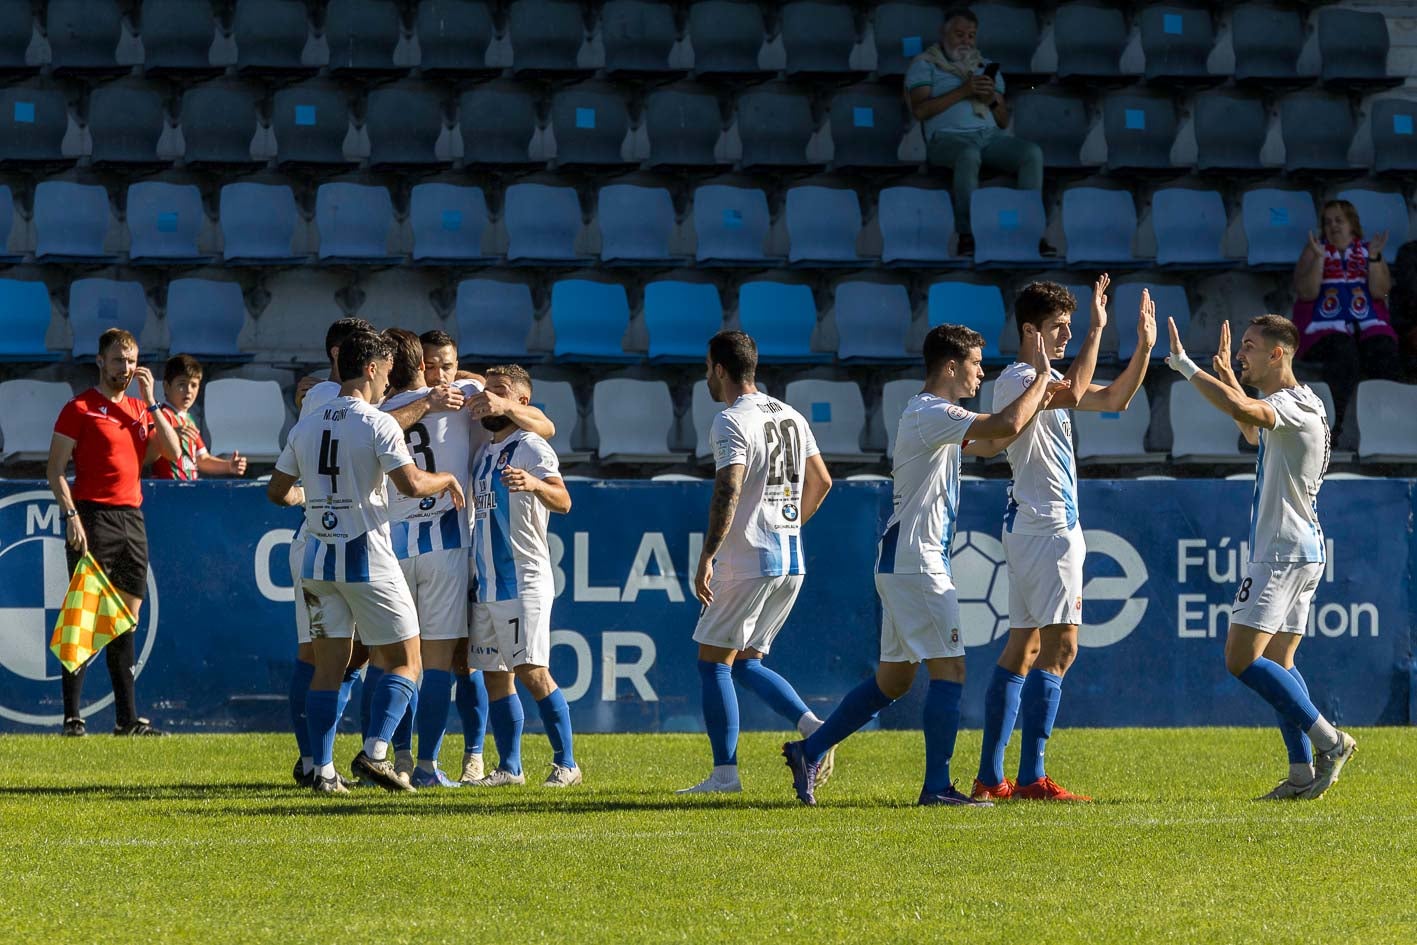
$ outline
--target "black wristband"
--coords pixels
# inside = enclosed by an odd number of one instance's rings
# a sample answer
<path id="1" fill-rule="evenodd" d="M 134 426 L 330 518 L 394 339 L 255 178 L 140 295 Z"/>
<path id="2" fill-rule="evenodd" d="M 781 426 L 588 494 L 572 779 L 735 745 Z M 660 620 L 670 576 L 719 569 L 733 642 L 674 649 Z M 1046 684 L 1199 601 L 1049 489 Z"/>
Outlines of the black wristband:
<path id="1" fill-rule="evenodd" d="M 1369 257 L 1370 262 L 1376 262 L 1380 263 L 1384 261 L 1383 257 L 1381 253 L 1373 254 Z"/>

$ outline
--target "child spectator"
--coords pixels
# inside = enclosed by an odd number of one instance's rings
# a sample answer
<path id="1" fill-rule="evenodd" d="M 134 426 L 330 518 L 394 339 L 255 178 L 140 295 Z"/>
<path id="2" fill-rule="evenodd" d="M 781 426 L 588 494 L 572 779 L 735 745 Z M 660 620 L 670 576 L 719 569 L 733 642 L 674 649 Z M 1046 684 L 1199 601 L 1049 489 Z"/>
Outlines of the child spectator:
<path id="1" fill-rule="evenodd" d="M 197 397 L 203 376 L 202 366 L 193 356 L 180 354 L 167 360 L 164 376 L 164 401 L 160 408 L 178 435 L 181 450 L 175 463 L 159 457 L 152 465 L 153 478 L 188 481 L 195 480 L 201 475 L 243 476 L 248 462 L 235 451 L 229 459 L 209 454 L 197 426 L 189 412 Z"/>

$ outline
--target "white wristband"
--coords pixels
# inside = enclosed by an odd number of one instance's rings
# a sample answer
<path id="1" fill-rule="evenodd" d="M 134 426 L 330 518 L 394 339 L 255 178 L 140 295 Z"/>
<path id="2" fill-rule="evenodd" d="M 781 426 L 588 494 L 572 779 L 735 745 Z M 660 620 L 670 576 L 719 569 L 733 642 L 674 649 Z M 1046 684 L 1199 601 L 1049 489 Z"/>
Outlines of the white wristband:
<path id="1" fill-rule="evenodd" d="M 1169 355 L 1166 359 L 1167 365 L 1180 374 L 1188 381 L 1201 369 L 1183 351 L 1177 354 Z"/>

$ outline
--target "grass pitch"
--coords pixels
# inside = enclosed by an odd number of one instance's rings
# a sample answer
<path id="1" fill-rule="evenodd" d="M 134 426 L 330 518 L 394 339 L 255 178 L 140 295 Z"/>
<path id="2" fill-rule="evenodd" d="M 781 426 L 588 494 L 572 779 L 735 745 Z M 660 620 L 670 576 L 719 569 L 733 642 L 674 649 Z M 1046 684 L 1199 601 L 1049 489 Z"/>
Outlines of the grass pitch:
<path id="1" fill-rule="evenodd" d="M 1338 786 L 1319 802 L 1255 803 L 1285 772 L 1282 744 L 1272 729 L 1060 730 L 1049 749 L 1049 771 L 1066 786 L 1098 797 L 1090 806 L 1007 803 L 990 810 L 915 809 L 923 747 L 919 732 L 868 732 L 847 741 L 817 809 L 799 807 L 777 751 L 783 735 L 747 734 L 739 751 L 746 791 L 740 796 L 674 797 L 708 772 L 707 743 L 701 735 L 579 736 L 576 750 L 589 782 L 583 788 L 428 791 L 404 798 L 365 788 L 346 798 L 319 798 L 294 789 L 288 773 L 295 754 L 290 736 L 181 736 L 158 740 L 0 737 L 0 921 L 15 941 L 52 943 L 441 942 L 905 942 L 1020 943 L 1249 942 L 1396 943 L 1417 941 L 1417 729 L 1356 729 L 1361 749 Z M 967 788 L 977 756 L 979 733 L 965 732 L 957 745 L 955 776 Z M 544 776 L 550 753 L 542 737 L 527 736 L 528 781 Z M 358 748 L 342 737 L 335 756 L 342 768 Z M 445 751 L 446 767 L 456 771 L 456 737 Z"/>

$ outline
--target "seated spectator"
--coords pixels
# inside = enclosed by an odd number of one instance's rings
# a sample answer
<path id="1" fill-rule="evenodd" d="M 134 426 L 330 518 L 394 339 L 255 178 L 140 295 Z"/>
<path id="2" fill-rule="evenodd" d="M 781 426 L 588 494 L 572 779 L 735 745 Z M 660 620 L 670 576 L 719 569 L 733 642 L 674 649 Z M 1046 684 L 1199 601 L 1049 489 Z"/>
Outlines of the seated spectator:
<path id="1" fill-rule="evenodd" d="M 1365 241 L 1357 209 L 1349 201 L 1333 200 L 1323 205 L 1321 236 L 1311 233 L 1295 269 L 1294 286 L 1297 295 L 1293 319 L 1300 333 L 1299 360 L 1319 365 L 1333 395 L 1336 421 L 1333 435 L 1341 429 L 1347 406 L 1360 379 L 1394 379 L 1398 371 L 1398 339 L 1390 320 L 1386 300 L 1392 285 L 1391 272 L 1381 253 L 1387 241 L 1387 232 Z"/>
<path id="2" fill-rule="evenodd" d="M 912 61 L 905 76 L 905 89 L 913 116 L 923 124 L 929 164 L 952 169 L 954 210 L 959 237 L 958 254 L 973 254 L 973 239 L 969 221 L 971 195 L 978 186 L 981 165 L 999 171 L 1017 173 L 1018 189 L 1042 190 L 1043 154 L 1038 145 L 1015 137 L 1004 131 L 1011 117 L 1004 96 L 1005 84 L 996 64 L 983 59 L 976 45 L 978 18 L 969 8 L 959 7 L 946 11 L 939 40 Z M 1047 256 L 1055 251 L 1044 242 L 1039 249 Z"/>
<path id="3" fill-rule="evenodd" d="M 172 462 L 160 457 L 152 464 L 153 478 L 188 481 L 195 480 L 201 475 L 242 476 L 246 472 L 247 460 L 236 451 L 229 459 L 209 454 L 197 426 L 189 412 L 197 397 L 203 376 L 202 366 L 193 356 L 181 354 L 170 358 L 166 364 L 164 376 L 164 401 L 160 408 L 177 434 L 180 447 L 178 459 Z"/>

